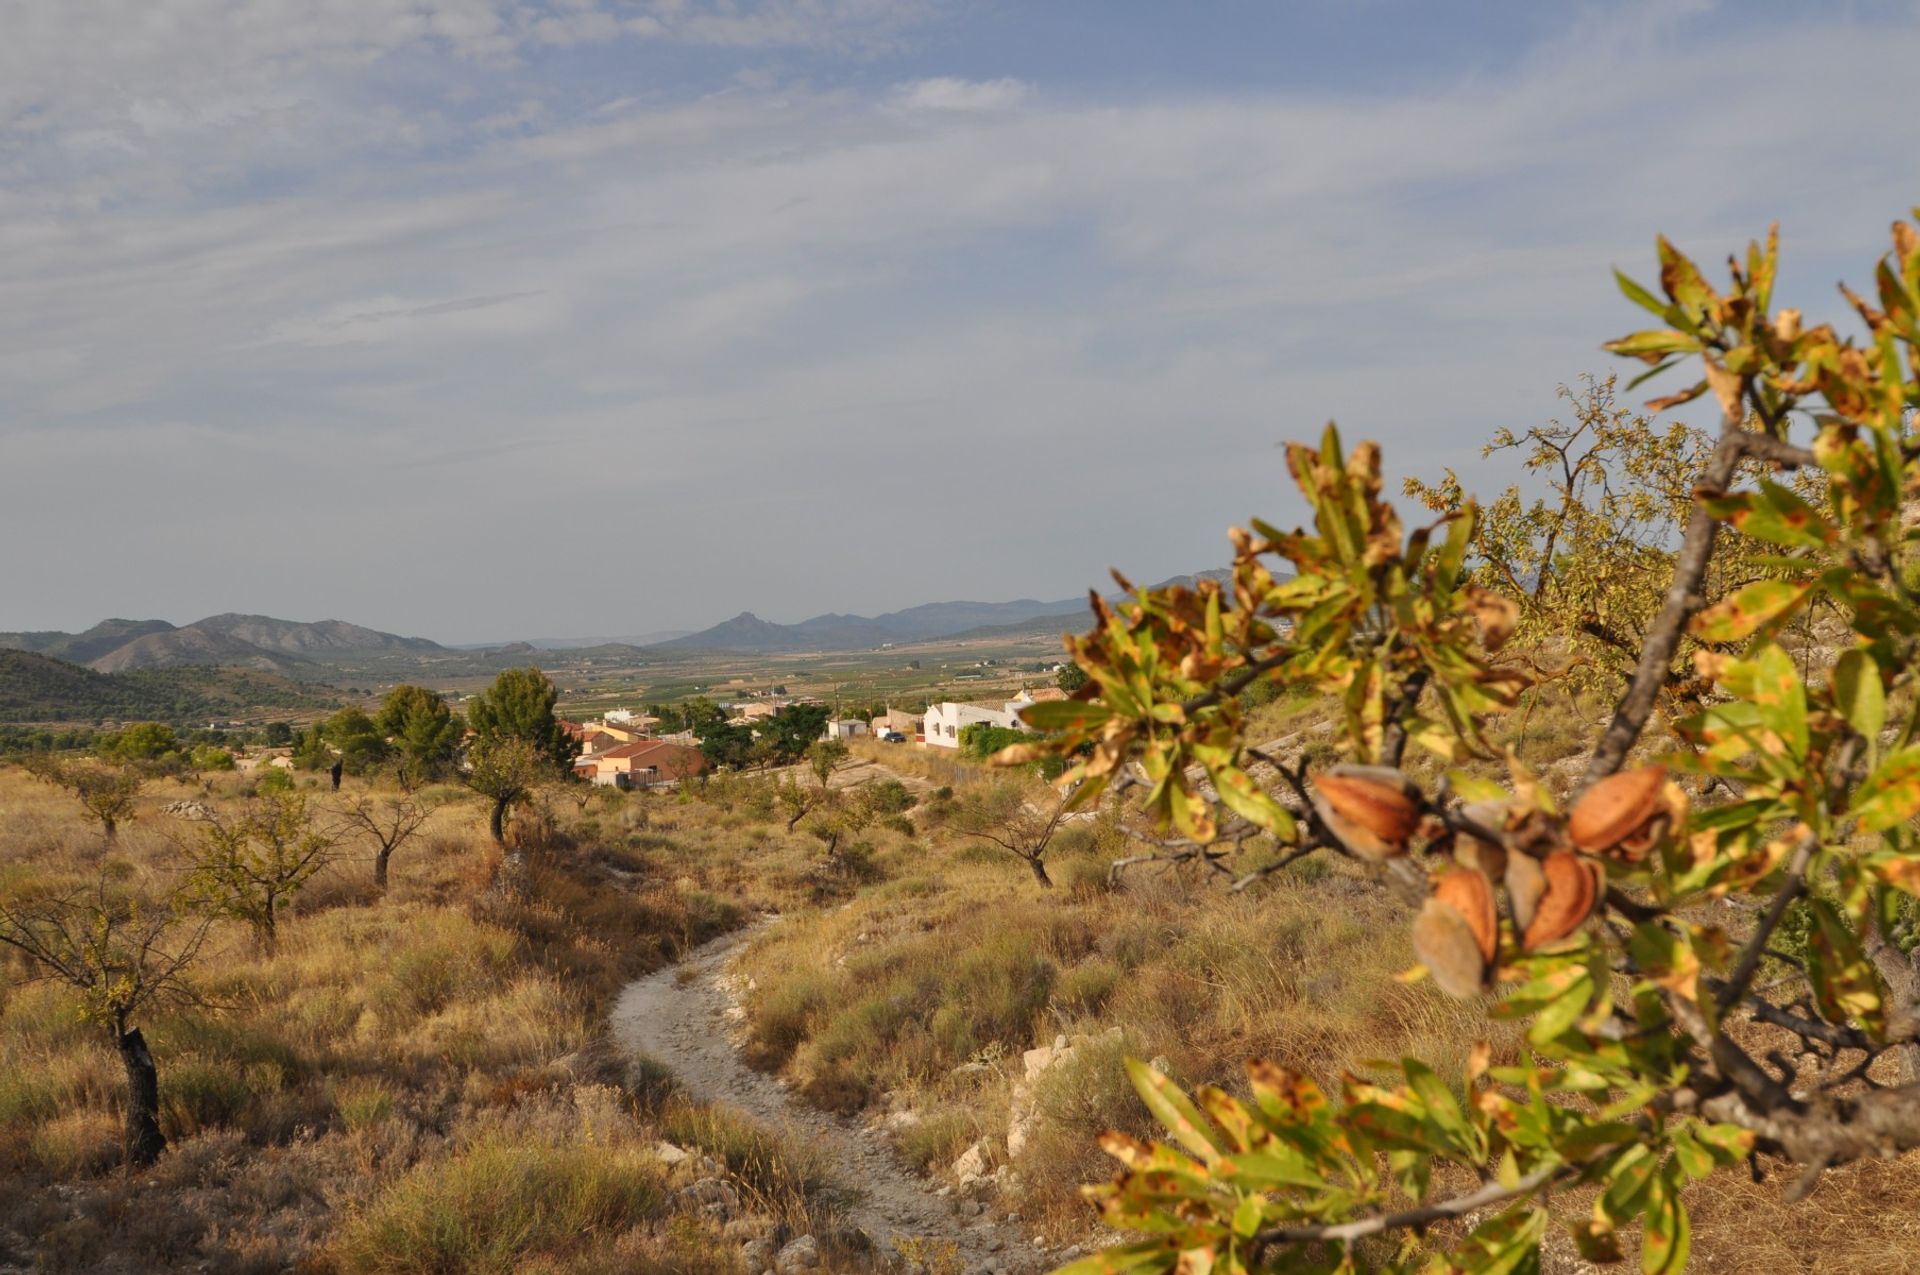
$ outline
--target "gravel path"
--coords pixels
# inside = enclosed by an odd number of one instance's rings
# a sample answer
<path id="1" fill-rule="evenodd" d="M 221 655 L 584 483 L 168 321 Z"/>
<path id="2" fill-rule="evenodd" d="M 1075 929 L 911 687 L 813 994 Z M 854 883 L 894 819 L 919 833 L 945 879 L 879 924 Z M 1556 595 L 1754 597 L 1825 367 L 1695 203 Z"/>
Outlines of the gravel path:
<path id="1" fill-rule="evenodd" d="M 740 1014 L 727 987 L 728 958 L 754 931 L 748 930 L 717 938 L 690 953 L 684 962 L 628 984 L 612 1011 L 610 1023 L 615 1039 L 626 1049 L 648 1055 L 671 1068 L 689 1095 L 700 1101 L 729 1104 L 776 1126 L 785 1126 L 829 1152 L 841 1182 L 859 1194 L 847 1213 L 850 1221 L 868 1234 L 881 1253 L 893 1253 L 895 1237 L 953 1242 L 966 1271 L 1029 1275 L 1054 1266 L 1013 1224 L 994 1220 L 990 1215 L 964 1216 L 971 1203 L 934 1194 L 934 1185 L 898 1161 L 881 1132 L 806 1106 L 773 1078 L 744 1065 L 733 1039 Z"/>

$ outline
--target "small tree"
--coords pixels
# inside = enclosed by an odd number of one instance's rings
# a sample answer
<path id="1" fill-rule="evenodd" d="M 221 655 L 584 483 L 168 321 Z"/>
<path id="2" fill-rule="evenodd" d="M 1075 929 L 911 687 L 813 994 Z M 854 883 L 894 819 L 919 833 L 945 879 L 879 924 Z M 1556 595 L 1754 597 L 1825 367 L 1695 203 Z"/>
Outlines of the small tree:
<path id="1" fill-rule="evenodd" d="M 51 754 L 29 754 L 22 765 L 38 779 L 72 793 L 90 817 L 101 825 L 104 837 L 110 843 L 116 840 L 119 824 L 133 818 L 136 801 L 146 782 L 144 774 L 133 765 L 111 766 L 88 760 L 67 760 Z"/>
<path id="2" fill-rule="evenodd" d="M 494 841 L 504 848 L 506 817 L 513 808 L 529 800 L 539 785 L 557 780 L 559 772 L 549 751 L 528 740 L 514 735 L 479 741 L 469 752 L 469 769 L 466 775 L 467 786 L 491 800 L 489 831 Z"/>
<path id="3" fill-rule="evenodd" d="M 194 897 L 211 910 L 247 922 L 265 951 L 275 951 L 281 913 L 287 902 L 333 858 L 336 842 L 332 834 L 316 824 L 305 794 L 288 792 L 256 795 L 237 820 L 215 820 L 204 827 L 190 854 L 192 862 L 187 884 Z"/>
<path id="4" fill-rule="evenodd" d="M 392 741 L 392 746 L 399 753 L 401 777 L 404 784 L 418 784 L 443 774 L 450 764 L 463 730 L 463 723 L 438 694 L 418 686 L 401 684 L 388 693 L 375 720 L 376 728 Z"/>
<path id="5" fill-rule="evenodd" d="M 383 892 L 388 886 L 390 860 L 394 853 L 416 834 L 432 814 L 426 806 L 409 795 L 377 802 L 367 797 L 358 798 L 344 812 L 344 818 L 349 826 L 366 835 L 375 844 L 374 883 Z"/>
<path id="6" fill-rule="evenodd" d="M 814 743 L 819 741 L 829 715 L 828 706 L 815 704 L 791 704 L 779 710 L 762 726 L 762 738 L 772 742 L 773 760 L 779 764 L 788 764 L 801 758 Z"/>
<path id="7" fill-rule="evenodd" d="M 367 714 L 358 708 L 348 707 L 340 710 L 327 719 L 323 731 L 325 740 L 337 754 L 346 771 L 355 775 L 362 774 L 385 758 L 389 750 L 381 731 Z"/>
<path id="8" fill-rule="evenodd" d="M 558 690 L 537 667 L 503 670 L 487 690 L 474 697 L 469 706 L 469 722 L 483 743 L 513 738 L 527 742 L 559 766 L 570 763 L 579 753 L 579 744 L 560 725 L 554 713 Z"/>
<path id="9" fill-rule="evenodd" d="M 728 721 L 723 716 L 701 720 L 693 726 L 703 755 L 709 765 L 716 769 L 739 769 L 749 764 L 753 759 L 755 741 L 752 729 L 744 723 Z"/>
<path id="10" fill-rule="evenodd" d="M 964 835 L 974 837 L 997 846 L 1026 863 L 1038 884 L 1044 888 L 1053 888 L 1044 858 L 1067 813 L 1065 802 L 1049 794 L 1038 802 L 1018 784 L 1005 783 L 971 789 L 962 799 L 952 827 Z"/>
<path id="11" fill-rule="evenodd" d="M 829 789 L 832 774 L 850 756 L 850 749 L 845 742 L 838 740 L 822 740 L 814 742 L 807 750 L 806 757 L 809 768 L 815 776 L 823 793 Z"/>
<path id="12" fill-rule="evenodd" d="M 124 1146 L 127 1163 L 138 1166 L 153 1163 L 168 1144 L 159 1127 L 157 1066 L 136 1020 L 147 1009 L 172 1001 L 194 999 L 184 977 L 207 935 L 208 919 L 187 917 L 177 906 L 148 904 L 104 878 L 94 884 L 57 893 L 0 899 L 0 943 L 27 958 L 27 977 L 54 979 L 80 992 L 83 1019 L 105 1029 L 122 1061 L 128 1085 Z"/>
<path id="13" fill-rule="evenodd" d="M 139 722 L 103 737 L 97 748 L 99 755 L 111 761 L 161 768 L 180 762 L 184 749 L 174 730 L 168 725 L 158 722 Z"/>

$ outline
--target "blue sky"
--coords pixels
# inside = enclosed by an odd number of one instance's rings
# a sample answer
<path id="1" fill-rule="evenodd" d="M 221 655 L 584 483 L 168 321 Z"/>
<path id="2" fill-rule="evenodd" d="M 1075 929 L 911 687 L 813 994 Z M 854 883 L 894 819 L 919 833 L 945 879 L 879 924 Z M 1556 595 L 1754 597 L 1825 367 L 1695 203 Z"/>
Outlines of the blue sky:
<path id="1" fill-rule="evenodd" d="M 1920 199 L 1920 171 L 1897 127 L 1919 104 L 1920 23 L 1909 6 L 1319 2 L 1194 4 L 755 0 L 0 0 L 0 486 L 0 628 L 81 627 L 109 614 L 188 620 L 223 609 L 342 619 L 454 641 L 696 628 L 747 607 L 779 620 L 961 597 L 1070 596 L 1118 565 L 1140 580 L 1222 564 L 1230 523 L 1298 518 L 1276 444 L 1338 418 L 1350 436 L 1380 438 L 1395 474 L 1454 467 L 1489 488 L 1509 475 L 1477 458 L 1490 432 L 1551 416 L 1558 384 L 1613 367 L 1597 346 L 1633 323 L 1608 268 L 1647 274 L 1657 230 L 1712 261 L 1780 219 L 1788 253 L 1782 300 L 1835 316 L 1834 279 L 1865 279 L 1892 217 Z"/>

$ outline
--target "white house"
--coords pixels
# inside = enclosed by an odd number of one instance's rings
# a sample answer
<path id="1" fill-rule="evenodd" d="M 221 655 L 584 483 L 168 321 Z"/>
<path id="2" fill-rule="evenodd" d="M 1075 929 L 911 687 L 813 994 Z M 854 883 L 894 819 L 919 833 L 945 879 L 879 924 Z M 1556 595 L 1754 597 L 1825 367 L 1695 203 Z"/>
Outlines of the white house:
<path id="1" fill-rule="evenodd" d="M 925 741 L 927 745 L 958 749 L 959 733 L 963 727 L 979 723 L 1010 729 L 1025 729 L 1016 714 L 1016 705 L 1012 703 L 999 707 L 968 703 L 944 702 L 930 706 L 924 718 Z"/>
<path id="2" fill-rule="evenodd" d="M 856 718 L 830 720 L 826 722 L 823 730 L 822 741 L 838 740 L 843 741 L 869 734 L 868 723 Z"/>

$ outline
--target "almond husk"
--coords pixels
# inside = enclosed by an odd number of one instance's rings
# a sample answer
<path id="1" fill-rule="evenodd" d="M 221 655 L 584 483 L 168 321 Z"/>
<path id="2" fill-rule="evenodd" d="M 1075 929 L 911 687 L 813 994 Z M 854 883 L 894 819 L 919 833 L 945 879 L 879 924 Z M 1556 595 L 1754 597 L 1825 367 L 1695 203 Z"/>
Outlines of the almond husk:
<path id="1" fill-rule="evenodd" d="M 1546 888 L 1546 881 L 1538 860 L 1529 855 L 1516 853 L 1508 856 L 1504 878 L 1508 894 L 1510 913 L 1517 933 L 1523 933 L 1531 923 L 1539 901 Z"/>
<path id="2" fill-rule="evenodd" d="M 1627 857 L 1638 860 L 1657 839 L 1657 832 L 1648 836 L 1649 825 L 1666 812 L 1665 790 L 1668 772 L 1664 766 L 1652 765 L 1614 774 L 1592 786 L 1573 807 L 1567 825 L 1567 836 L 1577 848 L 1594 854 L 1624 848 Z"/>
<path id="3" fill-rule="evenodd" d="M 1598 863 L 1566 849 L 1547 856 L 1540 866 L 1546 887 L 1523 934 L 1521 947 L 1530 952 L 1557 942 L 1574 933 L 1591 916 L 1604 892 L 1606 872 Z"/>
<path id="4" fill-rule="evenodd" d="M 1340 766 L 1313 777 L 1313 806 L 1323 821 L 1356 856 L 1378 863 L 1402 855 L 1420 820 L 1421 802 L 1418 790 L 1400 771 L 1387 767 Z"/>
<path id="5" fill-rule="evenodd" d="M 1411 936 L 1415 952 L 1431 973 L 1437 985 L 1446 993 L 1457 998 L 1471 997 L 1483 990 L 1487 966 L 1472 926 L 1457 909 L 1437 897 L 1428 897 L 1414 922 Z"/>
<path id="6" fill-rule="evenodd" d="M 1498 923 L 1492 886 L 1486 875 L 1476 868 L 1458 867 L 1445 872 L 1435 883 L 1432 898 L 1456 910 L 1468 922 L 1483 962 L 1491 962 L 1498 947 Z"/>

